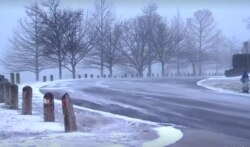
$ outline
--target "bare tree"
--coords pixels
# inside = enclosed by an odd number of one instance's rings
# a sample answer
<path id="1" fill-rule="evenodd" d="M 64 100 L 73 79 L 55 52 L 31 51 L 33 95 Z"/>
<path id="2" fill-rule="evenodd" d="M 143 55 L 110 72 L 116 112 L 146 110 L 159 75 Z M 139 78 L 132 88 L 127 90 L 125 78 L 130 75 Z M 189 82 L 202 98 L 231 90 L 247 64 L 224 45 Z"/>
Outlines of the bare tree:
<path id="1" fill-rule="evenodd" d="M 153 47 L 154 46 L 158 61 L 161 63 L 162 76 L 166 75 L 165 74 L 165 66 L 168 61 L 176 55 L 175 40 L 174 32 L 175 33 L 172 27 L 166 22 L 161 21 L 163 22 L 159 23 L 155 26 L 154 35 L 152 42 Z"/>
<path id="2" fill-rule="evenodd" d="M 147 37 L 148 33 L 145 24 L 145 17 L 138 16 L 137 18 L 131 19 L 125 23 L 122 32 L 122 47 L 121 51 L 123 56 L 126 58 L 126 62 L 128 66 L 135 68 L 137 72 L 138 72 L 140 77 L 143 77 L 143 71 L 147 68 L 150 63 L 150 56 L 148 50 L 149 52 L 147 45 Z"/>
<path id="3" fill-rule="evenodd" d="M 42 20 L 41 19 L 38 15 L 39 7 L 37 2 L 29 6 L 32 10 L 36 10 L 35 11 L 31 11 L 27 7 L 26 12 L 26 18 L 20 20 L 20 28 L 15 32 L 14 36 L 10 41 L 11 45 L 3 61 L 6 68 L 12 71 L 17 71 L 15 72 L 24 71 L 29 71 L 35 73 L 36 77 L 36 81 L 39 81 L 39 73 L 44 69 L 49 68 L 51 67 L 47 60 L 43 55 L 43 49 L 40 43 L 39 42 L 39 38 L 41 31 L 41 24 Z"/>
<path id="4" fill-rule="evenodd" d="M 106 0 L 97 0 L 95 3 L 95 11 L 93 16 L 94 20 L 95 32 L 96 37 L 95 42 L 95 47 L 97 60 L 99 58 L 100 62 L 92 61 L 92 63 L 97 65 L 100 66 L 101 77 L 103 77 L 104 67 L 105 61 L 104 56 L 105 52 L 108 52 L 105 47 L 105 41 L 109 40 L 107 35 L 110 28 L 114 20 L 111 10 L 112 6 L 110 1 Z"/>
<path id="5" fill-rule="evenodd" d="M 221 31 L 217 31 L 217 32 L 215 36 L 214 44 L 213 45 L 213 49 L 211 51 L 211 58 L 213 62 L 214 60 L 215 66 L 215 71 L 217 75 L 219 72 L 219 70 L 222 66 L 222 64 L 226 57 L 228 52 L 225 50 L 224 51 L 225 38 L 222 33 Z"/>
<path id="6" fill-rule="evenodd" d="M 193 34 L 188 33 L 185 38 L 186 45 L 184 46 L 184 50 L 182 52 L 183 55 L 187 61 L 191 63 L 192 67 L 192 73 L 193 75 L 197 75 L 197 66 L 199 59 L 199 52 L 196 48 L 195 42 L 193 40 L 192 34 L 193 36 Z"/>
<path id="7" fill-rule="evenodd" d="M 76 67 L 84 58 L 88 56 L 90 52 L 93 48 L 93 44 L 92 33 L 91 34 L 92 28 L 86 12 L 86 16 L 85 17 L 82 10 L 67 10 L 68 17 L 69 18 L 68 20 L 70 24 L 65 34 L 65 48 L 67 51 L 65 57 L 64 67 L 69 70 L 72 74 L 72 78 L 75 79 L 76 77 Z"/>
<path id="8" fill-rule="evenodd" d="M 223 41 L 221 47 L 221 52 L 219 53 L 223 54 L 219 56 L 221 56 L 220 61 L 221 59 L 220 63 L 222 64 L 222 66 L 228 69 L 231 69 L 232 67 L 232 57 L 234 54 L 238 54 L 241 53 L 241 43 L 234 37 L 231 38 L 223 37 Z"/>
<path id="9" fill-rule="evenodd" d="M 119 51 L 119 50 L 121 47 L 121 31 L 120 24 L 116 23 L 108 32 L 107 37 L 105 43 L 104 61 L 104 66 L 106 66 L 107 67 L 109 71 L 109 74 L 112 78 L 113 74 L 113 67 L 117 64 L 121 62 L 121 55 Z"/>
<path id="10" fill-rule="evenodd" d="M 248 29 L 250 30 L 250 17 L 244 20 Z"/>
<path id="11" fill-rule="evenodd" d="M 148 71 L 147 76 L 151 77 L 150 76 L 152 75 L 152 71 L 151 67 L 153 63 L 153 62 L 156 58 L 155 50 L 155 46 L 152 44 L 152 40 L 154 40 L 153 36 L 154 36 L 153 34 L 155 27 L 159 22 L 161 18 L 157 13 L 157 11 L 158 7 L 156 3 L 150 3 L 142 9 L 143 13 L 144 13 L 143 17 L 145 17 L 145 23 L 147 34 L 147 44 L 149 51 L 149 61 L 150 63 L 148 67 Z"/>
<path id="12" fill-rule="evenodd" d="M 174 44 L 176 45 L 172 46 L 175 48 L 176 55 L 175 58 L 176 56 L 177 68 L 177 74 L 180 75 L 180 63 L 183 58 L 183 56 L 182 52 L 186 44 L 185 40 L 186 30 L 185 25 L 181 18 L 179 10 L 178 9 L 176 16 L 173 18 L 172 22 L 172 26 L 174 33 L 173 37 L 174 39 Z"/>
<path id="13" fill-rule="evenodd" d="M 215 24 L 214 19 L 212 15 L 212 12 L 207 9 L 202 9 L 204 10 L 199 10 L 194 13 L 194 17 L 192 18 L 187 19 L 187 22 L 188 32 L 192 34 L 193 40 L 195 43 L 195 47 L 198 51 L 198 55 L 199 59 L 198 64 L 199 75 L 203 74 L 202 73 L 202 71 L 204 59 L 206 59 L 206 53 L 208 49 L 211 49 L 211 44 L 212 46 L 214 39 L 215 34 L 216 36 L 215 28 Z"/>
<path id="14" fill-rule="evenodd" d="M 39 16 L 42 20 L 42 30 L 40 34 L 40 41 L 43 46 L 43 53 L 52 61 L 58 64 L 59 72 L 59 79 L 62 79 L 62 68 L 65 57 L 67 51 L 64 45 L 65 45 L 65 34 L 68 29 L 69 25 L 69 21 L 67 21 L 71 19 L 68 18 L 67 11 L 60 8 L 60 1 L 58 0 L 47 0 L 42 2 L 42 9 L 38 10 L 31 8 L 30 7 L 30 11 L 33 11 L 39 14 Z"/>

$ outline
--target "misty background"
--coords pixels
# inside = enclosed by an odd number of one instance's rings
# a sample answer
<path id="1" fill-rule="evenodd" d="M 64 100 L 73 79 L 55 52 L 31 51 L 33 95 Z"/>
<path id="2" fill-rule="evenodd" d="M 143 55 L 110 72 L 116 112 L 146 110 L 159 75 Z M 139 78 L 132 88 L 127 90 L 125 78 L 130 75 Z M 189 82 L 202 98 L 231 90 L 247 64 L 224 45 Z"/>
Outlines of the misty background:
<path id="1" fill-rule="evenodd" d="M 250 32 L 247 28 L 246 23 L 243 19 L 247 19 L 250 15 L 250 2 L 246 0 L 236 1 L 230 0 L 217 2 L 219 1 L 189 1 L 181 0 L 172 2 L 172 1 L 157 0 L 153 1 L 142 0 L 136 1 L 129 0 L 123 1 L 119 1 L 111 0 L 112 7 L 111 8 L 113 14 L 116 20 L 121 21 L 125 21 L 143 14 L 142 9 L 150 3 L 154 3 L 158 5 L 157 13 L 161 16 L 167 19 L 171 19 L 179 13 L 182 21 L 183 20 L 185 23 L 187 18 L 193 17 L 194 13 L 199 10 L 206 9 L 210 10 L 214 19 L 216 26 L 222 33 L 225 36 L 235 44 L 233 50 L 237 52 L 241 51 L 243 42 L 249 40 L 250 36 Z M 0 1 L 0 17 L 1 21 L 0 34 L 0 58 L 3 59 L 11 45 L 9 41 L 13 36 L 13 32 L 18 29 L 19 25 L 19 20 L 25 17 L 25 6 L 29 6 L 34 1 L 30 0 L 14 1 L 16 0 Z M 70 1 L 62 0 L 62 7 L 67 8 L 80 8 L 84 10 L 87 10 L 89 14 L 94 13 L 95 9 L 95 1 L 87 0 L 74 0 Z M 98 69 L 80 68 L 76 74 L 93 73 L 99 73 Z M 24 81 L 32 79 L 33 80 L 35 79 L 35 75 L 28 72 L 23 72 L 25 73 L 21 73 L 22 80 Z M 40 73 L 40 76 L 45 75 L 50 75 L 52 72 L 58 79 L 58 69 L 52 70 L 45 70 Z M 2 65 L 0 69 L 0 72 L 8 77 L 8 75 L 11 71 L 7 69 Z M 64 69 L 63 70 L 63 78 L 71 78 L 71 73 Z M 160 66 L 153 66 L 153 70 L 160 70 Z M 225 67 L 220 71 L 221 72 L 227 68 Z M 23 74 L 27 75 L 31 76 L 23 76 Z M 159 73 L 161 71 L 156 71 Z"/>

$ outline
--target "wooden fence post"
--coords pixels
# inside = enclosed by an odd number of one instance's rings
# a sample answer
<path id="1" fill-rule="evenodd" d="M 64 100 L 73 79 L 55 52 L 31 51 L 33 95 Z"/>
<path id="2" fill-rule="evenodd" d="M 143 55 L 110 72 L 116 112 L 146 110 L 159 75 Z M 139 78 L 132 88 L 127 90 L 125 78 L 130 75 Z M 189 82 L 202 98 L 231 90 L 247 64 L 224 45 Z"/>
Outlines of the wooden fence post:
<path id="1" fill-rule="evenodd" d="M 53 75 L 50 75 L 50 81 L 53 81 L 54 80 Z"/>
<path id="2" fill-rule="evenodd" d="M 46 76 L 43 76 L 43 82 L 46 82 L 47 80 Z"/>
<path id="3" fill-rule="evenodd" d="M 18 109 L 18 86 L 14 84 L 10 86 L 10 109 Z"/>
<path id="4" fill-rule="evenodd" d="M 71 102 L 71 100 L 68 94 L 69 93 L 67 93 L 62 96 L 62 107 L 64 116 L 64 120 L 65 132 L 70 132 L 77 131 L 76 119 L 75 116 L 73 106 Z"/>
<path id="5" fill-rule="evenodd" d="M 20 84 L 20 74 L 18 73 L 16 73 L 16 84 Z"/>
<path id="6" fill-rule="evenodd" d="M 12 73 L 10 74 L 11 84 L 15 84 L 15 77 L 14 73 Z"/>
<path id="7" fill-rule="evenodd" d="M 4 103 L 5 102 L 4 97 L 4 84 L 5 80 L 4 76 L 0 75 L 0 103 Z"/>
<path id="8" fill-rule="evenodd" d="M 1 82 L 0 85 L 0 103 L 4 103 L 5 102 L 4 95 L 4 83 Z"/>
<path id="9" fill-rule="evenodd" d="M 23 88 L 22 95 L 22 114 L 25 115 L 32 115 L 32 88 L 30 86 L 26 86 Z"/>
<path id="10" fill-rule="evenodd" d="M 54 95 L 51 93 L 49 92 L 45 94 L 43 99 L 44 103 L 44 122 L 53 122 L 55 121 L 54 108 Z"/>
<path id="11" fill-rule="evenodd" d="M 5 105 L 10 105 L 10 83 L 8 82 L 6 83 L 4 83 L 4 95 Z"/>

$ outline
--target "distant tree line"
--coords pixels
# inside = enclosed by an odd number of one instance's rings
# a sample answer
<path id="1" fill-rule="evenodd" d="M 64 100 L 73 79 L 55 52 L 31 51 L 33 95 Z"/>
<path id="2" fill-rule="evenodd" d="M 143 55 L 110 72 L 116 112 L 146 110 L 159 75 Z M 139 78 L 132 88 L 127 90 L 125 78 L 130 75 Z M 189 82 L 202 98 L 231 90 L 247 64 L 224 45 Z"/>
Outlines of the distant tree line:
<path id="1" fill-rule="evenodd" d="M 59 78 L 62 79 L 62 68 L 68 69 L 72 74 L 72 78 L 76 78 L 77 67 L 84 66 L 94 67 L 100 69 L 101 78 L 104 74 L 104 69 L 108 69 L 110 77 L 112 76 L 114 66 L 125 66 L 130 67 L 136 71 L 141 77 L 146 69 L 147 75 L 151 77 L 152 71 L 152 66 L 155 62 L 161 64 L 162 75 L 165 75 L 167 64 L 174 63 L 176 66 L 177 73 L 179 73 L 183 65 L 188 66 L 189 63 L 193 70 L 193 75 L 202 75 L 204 68 L 207 64 L 216 64 L 216 73 L 223 66 L 229 66 L 225 63 L 225 59 L 230 57 L 236 46 L 233 40 L 227 39 L 217 28 L 211 11 L 207 9 L 197 10 L 193 16 L 185 21 L 183 21 L 178 10 L 176 17 L 168 18 L 161 16 L 157 13 L 158 7 L 156 3 L 150 3 L 142 9 L 142 14 L 124 21 L 117 21 L 112 10 L 112 3 L 107 0 L 95 0 L 95 9 L 93 13 L 79 9 L 63 8 L 59 0 L 44 0 L 46 1 L 36 2 L 25 8 L 26 12 L 26 16 L 20 20 L 19 26 L 10 40 L 10 46 L 3 61 L 6 68 L 12 71 L 27 71 L 34 72 L 38 81 L 40 72 L 45 69 L 58 67 L 59 71 Z"/>

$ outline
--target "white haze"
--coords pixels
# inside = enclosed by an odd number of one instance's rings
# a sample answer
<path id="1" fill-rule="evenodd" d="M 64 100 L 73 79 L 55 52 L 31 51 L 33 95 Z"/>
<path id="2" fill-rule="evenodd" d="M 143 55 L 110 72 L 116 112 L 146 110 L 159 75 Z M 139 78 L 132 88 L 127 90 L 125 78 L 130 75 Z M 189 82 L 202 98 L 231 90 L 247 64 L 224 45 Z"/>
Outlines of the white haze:
<path id="1" fill-rule="evenodd" d="M 243 20 L 250 17 L 250 1 L 244 0 L 233 1 L 233 0 L 214 1 L 214 0 L 207 1 L 189 0 L 190 1 L 184 0 L 171 1 L 169 0 L 153 0 L 159 5 L 158 13 L 163 16 L 169 18 L 173 17 L 176 13 L 178 9 L 179 10 L 184 21 L 187 18 L 192 17 L 194 12 L 200 9 L 207 8 L 211 10 L 215 19 L 218 28 L 222 30 L 225 35 L 230 38 L 234 37 L 237 38 L 240 44 L 250 38 L 250 30 L 247 30 L 245 24 Z M 0 59 L 3 53 L 8 51 L 9 44 L 8 39 L 12 37 L 14 29 L 18 28 L 18 21 L 20 18 L 25 16 L 25 11 L 24 6 L 28 5 L 33 0 L 22 0 L 17 2 L 16 0 L 0 0 L 0 18 L 1 22 L 0 27 Z M 114 14 L 115 12 L 117 20 L 122 20 L 142 14 L 141 13 L 141 8 L 146 5 L 152 1 L 146 0 L 140 0 L 136 1 L 130 0 L 123 0 L 119 1 L 111 0 L 113 3 Z M 70 7 L 87 9 L 91 12 L 94 7 L 94 0 L 70 0 L 72 1 L 63 0 L 62 2 L 65 7 Z M 10 73 L 2 66 L 0 68 L 0 73 L 7 75 Z M 70 73 L 64 74 L 64 78 L 70 78 Z M 41 74 L 51 74 L 47 71 Z M 52 73 L 57 73 L 57 69 L 56 71 Z"/>

